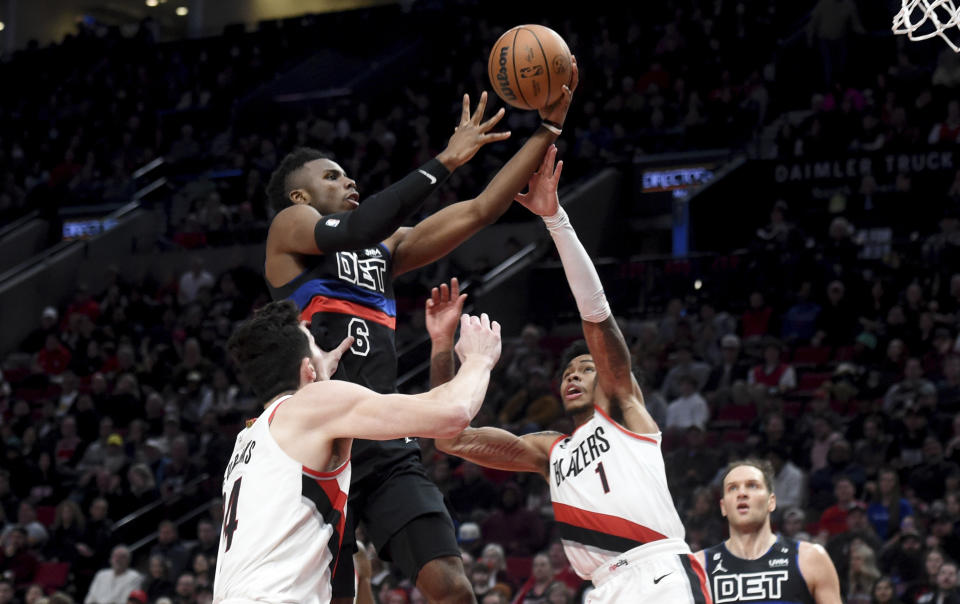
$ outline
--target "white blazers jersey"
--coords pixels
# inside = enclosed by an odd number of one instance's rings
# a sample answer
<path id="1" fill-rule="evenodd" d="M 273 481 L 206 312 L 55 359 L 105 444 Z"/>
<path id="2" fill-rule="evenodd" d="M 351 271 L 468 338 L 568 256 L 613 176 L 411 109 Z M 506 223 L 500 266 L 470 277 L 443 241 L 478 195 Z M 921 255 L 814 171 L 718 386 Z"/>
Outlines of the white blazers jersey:
<path id="1" fill-rule="evenodd" d="M 662 453 L 660 433 L 645 435 L 630 432 L 615 422 L 596 406 L 594 416 L 570 436 L 563 436 L 554 443 L 550 452 L 550 487 L 555 517 L 567 558 L 578 575 L 589 580 L 594 572 L 610 558 L 645 544 L 665 539 L 684 539 L 685 532 L 669 492 Z"/>
<path id="2" fill-rule="evenodd" d="M 331 600 L 331 576 L 339 557 L 351 472 L 350 460 L 333 472 L 324 473 L 309 469 L 287 455 L 279 446 L 269 431 L 269 425 L 277 409 L 288 397 L 282 397 L 269 406 L 253 424 L 238 434 L 234 450 L 225 472 L 222 491 L 225 507 L 214 586 L 214 602 L 227 604 L 249 602 L 322 604 Z"/>

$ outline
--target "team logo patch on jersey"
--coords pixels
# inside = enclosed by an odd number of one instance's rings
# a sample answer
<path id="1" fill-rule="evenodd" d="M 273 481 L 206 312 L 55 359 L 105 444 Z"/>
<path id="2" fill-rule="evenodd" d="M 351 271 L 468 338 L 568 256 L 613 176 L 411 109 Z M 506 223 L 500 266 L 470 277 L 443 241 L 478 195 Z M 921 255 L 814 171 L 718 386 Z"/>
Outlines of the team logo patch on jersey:
<path id="1" fill-rule="evenodd" d="M 719 572 L 729 572 L 723 565 L 722 559 L 720 560 L 710 574 L 715 574 Z M 714 559 L 719 559 L 720 554 L 716 554 Z"/>
<path id="2" fill-rule="evenodd" d="M 336 227 L 340 224 L 340 220 L 338 219 L 330 218 L 332 219 L 327 219 L 325 222 L 326 225 L 332 227 Z"/>
<path id="3" fill-rule="evenodd" d="M 779 559 L 772 559 L 767 562 L 771 568 L 778 567 L 784 567 L 789 565 L 789 560 L 784 558 Z"/>

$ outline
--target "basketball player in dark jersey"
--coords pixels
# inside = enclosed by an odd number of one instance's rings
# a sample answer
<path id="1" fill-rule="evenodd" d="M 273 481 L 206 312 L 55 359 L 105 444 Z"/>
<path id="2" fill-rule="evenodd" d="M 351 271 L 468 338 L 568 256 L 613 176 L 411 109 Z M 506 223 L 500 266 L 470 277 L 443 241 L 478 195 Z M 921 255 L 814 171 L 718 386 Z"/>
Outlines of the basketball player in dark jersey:
<path id="1" fill-rule="evenodd" d="M 770 515 L 776 508 L 776 497 L 772 490 L 773 467 L 767 461 L 743 460 L 729 464 L 722 480 L 723 494 L 720 502 L 721 512 L 728 520 L 730 537 L 724 542 L 696 553 L 705 570 L 715 604 L 749 601 L 753 603 L 840 604 L 841 598 L 838 574 L 826 550 L 820 545 L 778 536 L 771 531 Z"/>
<path id="2" fill-rule="evenodd" d="M 273 299 L 289 298 L 296 302 L 321 348 L 332 349 L 349 334 L 355 341 L 333 378 L 354 382 L 381 393 L 395 392 L 396 373 L 394 277 L 440 259 L 483 227 L 498 219 L 525 185 L 560 132 L 579 76 L 574 58 L 571 82 L 558 102 L 539 111 L 544 123 L 504 166 L 476 198 L 449 205 L 411 228 L 399 226 L 454 169 L 469 160 L 483 144 L 507 138 L 489 131 L 502 116 L 502 112 L 482 123 L 486 92 L 472 116 L 465 95 L 461 120 L 444 153 L 361 205 L 354 181 L 334 162 L 316 152 L 299 149 L 284 159 L 267 188 L 274 206 L 288 205 L 275 216 L 267 236 L 265 272 Z M 465 574 L 451 521 L 439 491 L 424 472 L 417 441 L 408 438 L 392 441 L 354 441 L 352 452 L 353 472 L 348 517 L 352 523 L 362 523 L 381 558 L 393 561 L 432 602 L 475 602 L 471 585 Z M 351 565 L 341 563 L 333 580 L 335 601 L 352 602 L 354 577 Z"/>

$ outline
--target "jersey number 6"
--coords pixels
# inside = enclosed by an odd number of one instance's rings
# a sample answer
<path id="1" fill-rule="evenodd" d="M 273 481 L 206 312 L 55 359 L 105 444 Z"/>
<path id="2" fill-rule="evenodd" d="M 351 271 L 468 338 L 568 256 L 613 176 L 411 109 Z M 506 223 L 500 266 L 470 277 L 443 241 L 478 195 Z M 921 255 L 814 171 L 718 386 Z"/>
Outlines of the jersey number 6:
<path id="1" fill-rule="evenodd" d="M 366 357 L 370 351 L 370 342 L 369 338 L 370 330 L 366 322 L 362 319 L 356 318 L 352 318 L 348 326 L 348 336 L 354 337 L 354 342 L 350 350 L 356 355 Z"/>

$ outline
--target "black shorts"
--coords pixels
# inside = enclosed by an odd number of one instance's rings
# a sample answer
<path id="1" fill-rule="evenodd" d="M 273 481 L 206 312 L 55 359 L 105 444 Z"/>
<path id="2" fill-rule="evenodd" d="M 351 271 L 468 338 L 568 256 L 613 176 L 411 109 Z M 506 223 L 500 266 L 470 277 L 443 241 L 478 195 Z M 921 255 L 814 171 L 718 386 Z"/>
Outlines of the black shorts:
<path id="1" fill-rule="evenodd" d="M 368 538 L 376 548 L 380 558 L 394 563 L 406 577 L 415 582 L 420 569 L 428 562 L 439 557 L 460 555 L 453 524 L 438 488 L 426 476 L 420 465 L 379 478 L 374 488 L 363 489 L 364 484 L 351 484 L 351 493 L 340 557 L 332 582 L 333 598 L 354 596 L 354 571 L 352 555 L 356 550 L 354 531 L 358 521 L 362 524 Z M 352 490 L 360 486 L 356 499 Z"/>

